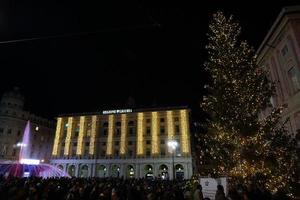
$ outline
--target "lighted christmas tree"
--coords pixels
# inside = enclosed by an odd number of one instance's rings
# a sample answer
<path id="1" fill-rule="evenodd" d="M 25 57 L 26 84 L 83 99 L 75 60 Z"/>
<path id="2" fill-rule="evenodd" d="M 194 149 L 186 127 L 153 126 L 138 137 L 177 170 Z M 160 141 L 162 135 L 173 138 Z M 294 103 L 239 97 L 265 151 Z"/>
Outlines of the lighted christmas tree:
<path id="1" fill-rule="evenodd" d="M 255 52 L 246 42 L 240 40 L 241 29 L 238 23 L 233 20 L 232 16 L 227 19 L 220 11 L 214 15 L 209 27 L 207 51 L 208 49 L 208 60 L 205 67 L 211 78 L 211 83 L 207 86 L 208 94 L 204 99 L 202 105 L 203 110 L 210 114 L 210 118 L 207 124 L 207 134 L 202 135 L 199 139 L 200 158 L 211 170 L 206 172 L 215 175 L 226 175 L 238 178 L 245 183 L 249 181 L 257 180 L 265 183 L 267 188 L 274 192 L 282 188 L 287 188 L 291 182 L 295 181 L 296 159 L 296 143 L 285 130 L 281 117 L 282 108 L 273 108 L 270 103 L 270 99 L 274 93 L 274 86 L 268 79 L 268 74 L 266 70 L 258 66 L 256 60 Z"/>

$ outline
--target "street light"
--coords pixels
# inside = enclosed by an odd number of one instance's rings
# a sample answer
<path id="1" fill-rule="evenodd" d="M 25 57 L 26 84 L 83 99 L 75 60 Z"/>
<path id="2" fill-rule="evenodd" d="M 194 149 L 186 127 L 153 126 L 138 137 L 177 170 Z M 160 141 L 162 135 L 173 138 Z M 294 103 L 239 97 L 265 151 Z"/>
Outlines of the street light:
<path id="1" fill-rule="evenodd" d="M 175 151 L 178 145 L 178 142 L 175 140 L 171 140 L 167 142 L 168 146 L 168 147 L 172 149 L 172 167 L 173 177 L 173 181 L 175 178 L 175 174 L 174 159 Z"/>

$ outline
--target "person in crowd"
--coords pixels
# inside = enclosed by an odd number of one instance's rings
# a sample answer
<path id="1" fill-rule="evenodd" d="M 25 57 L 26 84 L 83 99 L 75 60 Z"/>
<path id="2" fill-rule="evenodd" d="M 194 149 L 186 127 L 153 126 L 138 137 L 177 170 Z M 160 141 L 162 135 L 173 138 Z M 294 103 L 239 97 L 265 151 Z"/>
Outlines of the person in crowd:
<path id="1" fill-rule="evenodd" d="M 215 200 L 226 200 L 226 199 L 223 186 L 221 185 L 217 185 L 217 190 L 215 196 Z"/>
<path id="2" fill-rule="evenodd" d="M 82 200 L 129 200 L 133 199 L 146 200 L 179 200 L 183 199 L 192 200 L 203 200 L 202 186 L 198 183 L 194 191 L 187 187 L 189 182 L 186 180 L 167 180 L 157 179 L 149 180 L 144 178 L 140 179 L 131 179 L 113 178 L 109 177 L 105 178 L 52 178 L 44 179 L 37 177 L 20 178 L 0 176 L 0 199 L 11 200 Z M 267 200 L 272 199 L 272 194 L 262 186 L 248 185 L 248 187 L 240 186 L 229 189 L 228 196 L 228 200 L 235 200 L 254 199 L 258 200 L 263 199 Z M 224 190 L 222 186 L 218 186 L 215 198 L 217 200 L 221 200 L 225 199 Z M 284 199 L 286 196 L 278 194 L 275 199 Z"/>
<path id="3" fill-rule="evenodd" d="M 203 200 L 202 186 L 199 184 L 196 186 L 196 190 L 194 192 L 193 199 L 196 200 Z"/>

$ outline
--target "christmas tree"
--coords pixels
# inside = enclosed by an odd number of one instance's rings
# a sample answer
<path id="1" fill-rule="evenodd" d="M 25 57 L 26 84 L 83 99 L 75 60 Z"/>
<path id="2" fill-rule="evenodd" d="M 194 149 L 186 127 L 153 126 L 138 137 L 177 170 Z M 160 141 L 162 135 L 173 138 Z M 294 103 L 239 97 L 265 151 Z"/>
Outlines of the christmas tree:
<path id="1" fill-rule="evenodd" d="M 232 16 L 227 19 L 220 11 L 214 15 L 209 27 L 207 51 L 208 49 L 208 60 L 205 64 L 205 68 L 211 77 L 211 82 L 206 87 L 208 91 L 208 95 L 203 99 L 201 106 L 210 116 L 207 122 L 207 133 L 200 136 L 198 146 L 200 162 L 205 166 L 209 166 L 206 172 L 216 176 L 225 175 L 236 178 L 244 183 L 251 181 L 257 181 L 262 183 L 273 192 L 283 188 L 290 189 L 290 184 L 296 180 L 295 174 L 297 162 L 296 143 L 294 139 L 290 137 L 285 128 L 285 124 L 281 119 L 282 108 L 274 108 L 270 103 L 270 99 L 274 93 L 274 84 L 268 80 L 268 72 L 257 65 L 255 53 L 253 49 L 246 42 L 240 40 L 241 27 L 238 23 L 234 21 Z"/>

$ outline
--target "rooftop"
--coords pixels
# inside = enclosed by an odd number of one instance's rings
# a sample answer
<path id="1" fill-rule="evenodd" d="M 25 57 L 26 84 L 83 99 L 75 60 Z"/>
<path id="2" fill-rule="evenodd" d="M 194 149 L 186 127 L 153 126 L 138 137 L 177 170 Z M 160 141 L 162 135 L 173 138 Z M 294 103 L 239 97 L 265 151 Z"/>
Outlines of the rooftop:
<path id="1" fill-rule="evenodd" d="M 267 34 L 257 51 L 256 53 L 257 55 L 261 54 L 265 47 L 268 46 L 273 46 L 269 44 L 268 45 L 269 41 L 270 40 L 274 33 L 283 21 L 284 17 L 288 15 L 296 13 L 300 13 L 300 4 L 299 6 L 295 6 L 285 7 L 283 8 L 278 16 L 270 29 Z"/>

